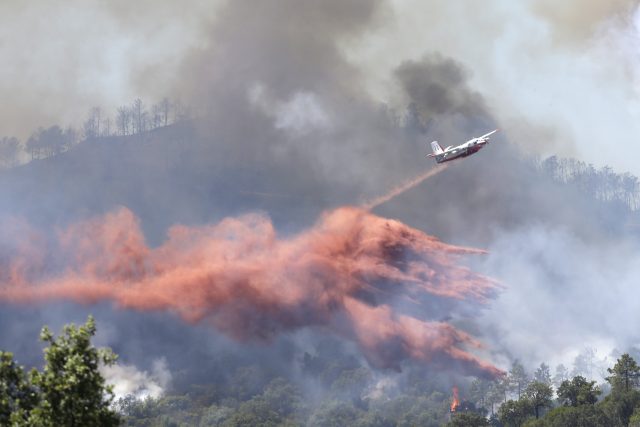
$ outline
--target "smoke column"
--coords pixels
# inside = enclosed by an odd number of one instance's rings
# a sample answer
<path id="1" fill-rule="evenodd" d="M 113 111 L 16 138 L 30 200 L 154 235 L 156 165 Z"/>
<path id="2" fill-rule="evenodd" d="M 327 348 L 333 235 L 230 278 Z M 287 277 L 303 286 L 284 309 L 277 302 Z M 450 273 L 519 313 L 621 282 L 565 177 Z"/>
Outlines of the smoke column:
<path id="1" fill-rule="evenodd" d="M 445 170 L 448 166 L 448 164 L 440 164 L 435 167 L 395 187 L 387 193 L 372 200 L 365 203 L 362 207 L 366 210 L 370 210 L 378 206 L 387 202 L 409 190 L 415 187 L 427 179 L 436 175 Z"/>
<path id="2" fill-rule="evenodd" d="M 0 236 L 22 235 L 31 237 L 8 248 L 5 238 L 0 249 L 0 302 L 27 303 L 68 300 L 86 304 L 107 300 L 122 308 L 173 312 L 188 322 L 206 322 L 225 334 L 239 340 L 259 339 L 268 341 L 275 335 L 305 327 L 321 327 L 355 342 L 373 366 L 399 369 L 402 360 L 411 359 L 460 369 L 465 373 L 490 377 L 501 373 L 498 369 L 469 352 L 469 348 L 480 348 L 481 344 L 469 335 L 447 323 L 413 317 L 394 309 L 392 302 L 402 298 L 419 305 L 421 298 L 482 301 L 493 294 L 496 283 L 456 263 L 459 256 L 485 253 L 481 250 L 449 245 L 397 221 L 378 217 L 361 208 L 345 207 L 324 214 L 315 226 L 291 238 L 279 238 L 269 218 L 257 214 L 225 219 L 216 225 L 201 227 L 173 226 L 168 232 L 167 240 L 159 247 L 151 248 L 146 245 L 137 218 L 126 208 L 57 231 L 55 239 L 46 239 L 23 223 L 5 223 L 0 228 Z"/>

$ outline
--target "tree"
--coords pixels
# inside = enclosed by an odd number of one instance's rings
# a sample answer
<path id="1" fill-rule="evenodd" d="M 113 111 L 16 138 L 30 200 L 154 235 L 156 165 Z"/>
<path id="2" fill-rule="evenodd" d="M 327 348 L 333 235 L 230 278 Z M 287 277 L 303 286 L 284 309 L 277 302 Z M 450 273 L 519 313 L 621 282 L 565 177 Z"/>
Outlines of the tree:
<path id="1" fill-rule="evenodd" d="M 640 427 L 640 407 L 636 407 L 632 415 L 629 420 L 629 427 Z"/>
<path id="2" fill-rule="evenodd" d="M 45 129 L 41 129 L 38 134 L 39 144 L 38 144 L 44 152 L 46 157 L 50 157 L 58 154 L 64 151 L 68 145 L 66 139 L 65 133 L 59 126 L 55 125 Z"/>
<path id="3" fill-rule="evenodd" d="M 486 408 L 489 399 L 488 398 L 492 385 L 492 383 L 486 380 L 480 379 L 475 379 L 471 384 L 469 392 L 469 397 L 473 400 L 475 404 L 482 408 Z"/>
<path id="4" fill-rule="evenodd" d="M 491 406 L 491 414 L 494 415 L 494 406 L 499 403 L 505 401 L 506 403 L 505 395 L 506 393 L 504 385 L 504 382 L 500 380 L 501 381 L 494 381 L 491 385 L 486 397 L 487 401 Z"/>
<path id="5" fill-rule="evenodd" d="M 112 121 L 110 117 L 108 117 L 103 120 L 103 127 L 102 136 L 107 137 L 111 136 L 112 132 L 111 127 Z"/>
<path id="6" fill-rule="evenodd" d="M 252 399 L 243 403 L 239 407 L 227 421 L 225 425 L 241 427 L 250 427 L 258 425 L 268 427 L 282 425 L 284 420 L 271 408 L 269 407 L 268 403 L 261 399 Z"/>
<path id="7" fill-rule="evenodd" d="M 624 192 L 624 198 L 625 202 L 631 210 L 637 210 L 638 206 L 638 202 L 640 199 L 640 182 L 638 178 L 628 173 L 625 173 L 622 178 L 622 184 Z"/>
<path id="8" fill-rule="evenodd" d="M 521 399 L 517 401 L 510 400 L 501 405 L 498 411 L 498 419 L 507 427 L 520 427 L 533 413 L 531 403 L 526 399 Z"/>
<path id="9" fill-rule="evenodd" d="M 67 127 L 64 132 L 63 134 L 64 144 L 64 149 L 65 151 L 72 147 L 73 145 L 77 143 L 78 139 L 78 133 L 75 129 L 71 127 Z"/>
<path id="10" fill-rule="evenodd" d="M 596 403 L 601 392 L 597 386 L 595 381 L 587 381 L 583 376 L 576 376 L 570 381 L 567 380 L 563 381 L 557 391 L 559 401 L 564 406 L 569 406 L 592 405 Z"/>
<path id="11" fill-rule="evenodd" d="M 535 381 L 549 385 L 553 384 L 552 383 L 551 377 L 550 370 L 549 366 L 544 363 L 541 363 L 539 367 L 536 370 L 534 374 L 534 379 Z"/>
<path id="12" fill-rule="evenodd" d="M 316 409 L 309 419 L 307 425 L 311 426 L 326 427 L 353 425 L 361 414 L 359 412 L 353 405 L 336 401 L 330 401 L 322 404 Z"/>
<path id="13" fill-rule="evenodd" d="M 608 425 L 617 426 L 627 426 L 634 411 L 640 404 L 640 392 L 631 388 L 628 392 L 623 390 L 614 392 L 605 397 L 605 398 L 598 406 L 608 417 L 612 422 Z"/>
<path id="14" fill-rule="evenodd" d="M 106 385 L 104 379 L 98 369 L 101 364 L 109 365 L 115 363 L 116 356 L 109 349 L 97 349 L 91 345 L 91 337 L 95 335 L 96 329 L 94 320 L 91 316 L 83 326 L 68 325 L 64 327 L 63 334 L 56 339 L 46 325 L 41 332 L 41 340 L 49 344 L 44 350 L 45 365 L 42 371 L 34 370 L 30 372 L 28 380 L 32 388 L 37 391 L 37 405 L 28 412 L 26 425 L 48 426 L 116 426 L 120 423 L 118 415 L 110 409 L 113 398 L 111 387 Z"/>
<path id="15" fill-rule="evenodd" d="M 518 399 L 520 399 L 522 390 L 525 388 L 528 382 L 528 378 L 523 366 L 517 359 L 513 363 L 508 375 L 509 384 L 510 388 L 513 392 L 517 392 Z"/>
<path id="16" fill-rule="evenodd" d="M 118 108 L 117 112 L 117 116 L 116 120 L 118 129 L 121 136 L 129 135 L 130 131 L 131 115 L 131 111 L 125 106 Z"/>
<path id="17" fill-rule="evenodd" d="M 553 384 L 557 389 L 563 381 L 568 380 L 569 380 L 569 374 L 568 369 L 562 364 L 560 364 L 556 366 L 555 373 L 553 379 Z"/>
<path id="18" fill-rule="evenodd" d="M 161 101 L 159 105 L 161 114 L 161 118 L 163 123 L 163 127 L 168 125 L 169 117 L 170 110 L 172 105 L 170 101 L 167 97 L 164 97 Z"/>
<path id="19" fill-rule="evenodd" d="M 37 391 L 28 381 L 27 375 L 24 372 L 23 368 L 15 363 L 12 353 L 0 351 L 0 425 L 21 424 L 25 423 L 30 411 L 37 405 L 38 401 Z"/>
<path id="20" fill-rule="evenodd" d="M 15 137 L 3 137 L 0 141 L 0 162 L 6 167 L 12 167 L 16 165 L 18 157 L 20 150 L 20 144 L 19 140 Z"/>
<path id="21" fill-rule="evenodd" d="M 282 378 L 276 378 L 269 383 L 260 398 L 265 401 L 269 407 L 277 413 L 280 417 L 285 418 L 298 411 L 303 407 L 303 404 L 300 391 L 295 387 Z"/>
<path id="22" fill-rule="evenodd" d="M 544 418 L 539 420 L 535 423 L 530 426 L 551 427 L 610 427 L 616 425 L 599 407 L 592 405 L 584 405 L 576 407 L 570 407 L 562 406 L 549 411 Z"/>
<path id="23" fill-rule="evenodd" d="M 31 134 L 28 139 L 26 143 L 26 147 L 27 151 L 31 154 L 31 158 L 32 160 L 40 158 L 41 154 L 43 148 L 41 142 L 40 135 L 44 130 L 41 128 Z"/>
<path id="24" fill-rule="evenodd" d="M 595 363 L 596 354 L 596 350 L 590 347 L 586 347 L 575 357 L 574 361 L 574 365 L 572 373 L 573 377 L 574 376 L 582 375 L 590 379 L 593 375 L 593 370 Z"/>
<path id="25" fill-rule="evenodd" d="M 90 111 L 87 120 L 83 123 L 83 128 L 85 139 L 91 139 L 96 138 L 100 136 L 101 110 L 99 107 L 93 107 Z"/>
<path id="26" fill-rule="evenodd" d="M 489 426 L 489 423 L 485 416 L 477 413 L 471 412 L 462 412 L 453 414 L 451 421 L 445 425 L 448 427 L 480 427 Z"/>
<path id="27" fill-rule="evenodd" d="M 154 129 L 158 128 L 163 125 L 162 124 L 163 120 L 162 119 L 162 114 L 161 105 L 159 104 L 155 104 L 152 106 L 151 115 L 151 127 Z"/>
<path id="28" fill-rule="evenodd" d="M 611 384 L 613 392 L 622 391 L 628 392 L 632 388 L 637 387 L 640 376 L 640 368 L 632 357 L 628 353 L 624 353 L 617 361 L 613 368 L 608 368 L 607 371 L 612 375 L 605 379 Z"/>
<path id="29" fill-rule="evenodd" d="M 534 411 L 536 419 L 538 419 L 540 409 L 547 407 L 551 407 L 552 401 L 553 391 L 549 384 L 543 382 L 535 381 L 527 385 L 524 393 L 526 398 L 528 399 Z"/>
<path id="30" fill-rule="evenodd" d="M 133 134 L 139 134 L 143 133 L 146 129 L 147 123 L 147 118 L 148 114 L 143 103 L 141 99 L 138 98 L 134 100 L 131 108 L 131 112 L 133 121 Z"/>
<path id="31" fill-rule="evenodd" d="M 490 426 L 495 427 L 503 427 L 503 424 L 501 423 L 497 414 L 493 414 L 488 418 L 488 422 Z"/>

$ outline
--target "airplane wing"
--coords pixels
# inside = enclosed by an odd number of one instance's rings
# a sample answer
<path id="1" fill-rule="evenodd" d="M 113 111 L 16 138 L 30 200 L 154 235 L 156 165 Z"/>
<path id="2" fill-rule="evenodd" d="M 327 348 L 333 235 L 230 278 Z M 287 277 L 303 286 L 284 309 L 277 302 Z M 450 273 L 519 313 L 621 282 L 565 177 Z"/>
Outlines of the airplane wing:
<path id="1" fill-rule="evenodd" d="M 485 138 L 490 136 L 498 131 L 500 129 L 496 129 L 486 134 L 479 137 L 477 138 L 480 139 Z"/>

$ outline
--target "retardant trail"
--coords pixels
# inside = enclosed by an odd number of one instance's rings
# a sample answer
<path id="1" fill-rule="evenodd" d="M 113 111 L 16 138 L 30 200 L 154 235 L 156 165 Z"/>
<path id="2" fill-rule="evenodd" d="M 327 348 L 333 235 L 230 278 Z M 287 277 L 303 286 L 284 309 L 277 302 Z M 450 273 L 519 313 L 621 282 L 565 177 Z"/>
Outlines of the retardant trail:
<path id="1" fill-rule="evenodd" d="M 122 308 L 145 311 L 171 311 L 189 322 L 203 322 L 238 340 L 268 340 L 279 334 L 306 327 L 319 327 L 355 342 L 372 365 L 398 369 L 403 360 L 411 359 L 454 369 L 473 375 L 493 376 L 501 374 L 493 365 L 476 357 L 468 349 L 482 347 L 479 341 L 446 322 L 430 320 L 441 316 L 423 307 L 418 318 L 401 311 L 396 304 L 403 297 L 415 304 L 435 298 L 481 302 L 493 294 L 497 283 L 457 263 L 460 256 L 482 254 L 482 250 L 449 245 L 398 221 L 382 218 L 360 208 L 344 207 L 325 213 L 313 227 L 289 238 L 279 238 L 269 218 L 257 214 L 228 218 L 215 225 L 200 227 L 173 226 L 164 244 L 154 248 L 147 246 L 137 218 L 126 208 L 57 231 L 55 237 L 42 234 L 20 221 L 0 222 L 0 301 L 19 303 L 41 303 L 56 300 L 69 300 L 86 304 L 109 301 Z"/>
<path id="2" fill-rule="evenodd" d="M 367 210 L 370 210 L 384 203 L 385 203 L 411 189 L 418 185 L 427 179 L 436 175 L 443 171 L 448 167 L 447 163 L 443 164 L 440 164 L 405 182 L 395 187 L 387 193 L 372 200 L 365 203 L 362 207 Z"/>

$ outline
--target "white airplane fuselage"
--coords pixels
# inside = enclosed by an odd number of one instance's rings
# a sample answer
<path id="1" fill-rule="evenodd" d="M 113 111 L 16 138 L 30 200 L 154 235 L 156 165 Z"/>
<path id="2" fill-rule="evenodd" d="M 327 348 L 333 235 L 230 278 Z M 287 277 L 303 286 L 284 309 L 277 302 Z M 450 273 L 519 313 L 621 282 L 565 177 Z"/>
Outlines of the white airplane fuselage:
<path id="1" fill-rule="evenodd" d="M 443 150 L 436 141 L 431 143 L 433 153 L 428 155 L 430 157 L 434 157 L 437 163 L 442 163 L 469 156 L 476 153 L 486 146 L 489 140 L 489 136 L 498 130 L 493 131 L 480 137 L 474 138 L 464 143 L 457 146 L 450 146 Z"/>

